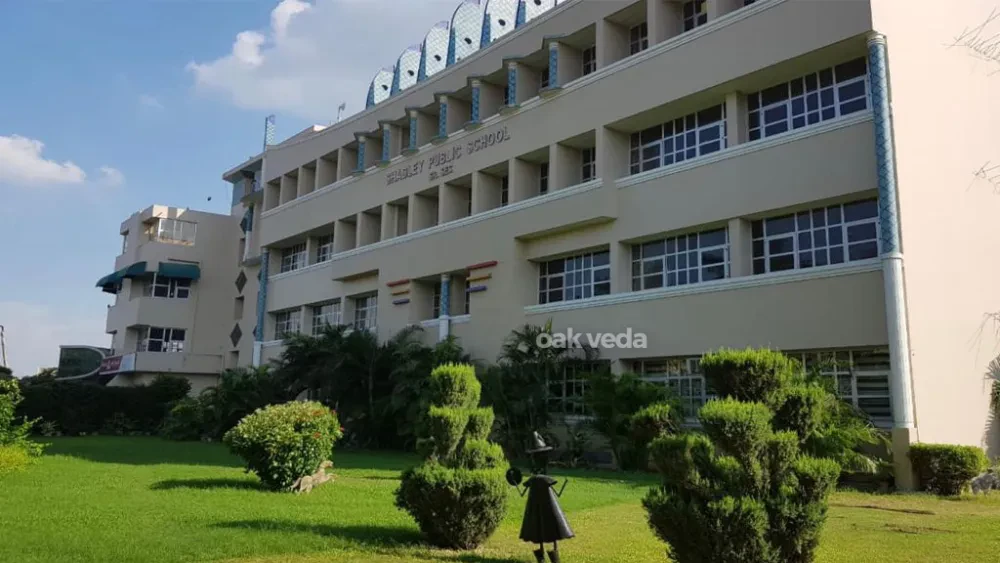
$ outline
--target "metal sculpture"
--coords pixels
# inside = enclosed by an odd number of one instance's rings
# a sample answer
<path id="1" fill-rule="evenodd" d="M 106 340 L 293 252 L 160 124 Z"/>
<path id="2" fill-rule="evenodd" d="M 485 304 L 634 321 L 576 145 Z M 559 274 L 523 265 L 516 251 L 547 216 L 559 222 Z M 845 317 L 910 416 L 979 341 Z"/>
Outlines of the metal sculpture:
<path id="1" fill-rule="evenodd" d="M 565 489 L 569 479 L 564 479 L 559 491 L 554 490 L 558 481 L 547 475 L 548 458 L 552 449 L 537 432 L 533 433 L 533 447 L 526 452 L 531 456 L 532 476 L 522 483 L 523 475 L 519 469 L 513 467 L 509 469 L 506 475 L 508 483 L 517 488 L 521 495 L 528 494 L 524 517 L 519 537 L 524 541 L 538 544 L 539 548 L 533 552 L 538 563 L 545 563 L 545 543 L 553 543 L 553 549 L 547 553 L 552 563 L 560 563 L 558 541 L 573 538 L 574 534 L 558 501 Z"/>

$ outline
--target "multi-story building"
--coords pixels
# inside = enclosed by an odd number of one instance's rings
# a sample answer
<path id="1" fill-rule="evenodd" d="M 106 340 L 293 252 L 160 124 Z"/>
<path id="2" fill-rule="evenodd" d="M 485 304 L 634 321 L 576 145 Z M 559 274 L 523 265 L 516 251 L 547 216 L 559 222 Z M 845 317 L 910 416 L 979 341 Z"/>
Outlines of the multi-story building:
<path id="1" fill-rule="evenodd" d="M 265 151 L 224 174 L 233 185 L 232 216 L 243 228 L 214 254 L 190 258 L 207 272 L 211 261 L 239 260 L 212 315 L 187 317 L 189 324 L 125 316 L 115 306 L 116 344 L 130 351 L 151 337 L 145 326 L 190 328 L 184 339 L 201 374 L 225 365 L 263 364 L 281 355 L 283 335 L 340 323 L 388 337 L 407 325 L 420 324 L 429 343 L 452 334 L 476 357 L 492 361 L 509 331 L 527 323 L 584 333 L 644 335 L 600 352 L 616 371 L 632 370 L 676 389 L 690 415 L 711 396 L 697 367 L 700 354 L 721 347 L 765 346 L 786 351 L 836 377 L 840 394 L 892 432 L 898 466 L 905 468 L 907 444 L 916 441 L 995 445 L 984 372 L 996 346 L 984 314 L 1000 310 L 1000 297 L 992 286 L 1000 240 L 992 231 L 997 200 L 1000 118 L 995 57 L 989 47 L 990 7 L 982 0 L 919 7 L 894 1 L 735 0 L 543 1 L 467 1 L 371 82 L 366 110 L 330 127 L 312 127 L 277 145 L 265 140 Z M 552 409 L 579 415 L 584 382 L 569 372 L 550 386 Z M 154 212 L 127 221 L 122 232 L 138 233 Z M 165 259 L 126 253 L 117 267 Z M 909 472 L 899 471 L 898 482 L 907 487 Z"/>
<path id="2" fill-rule="evenodd" d="M 101 361 L 100 376 L 112 376 L 108 385 L 148 384 L 157 374 L 173 374 L 188 377 L 194 394 L 215 384 L 221 369 L 237 365 L 238 358 L 230 351 L 241 337 L 237 322 L 243 312 L 233 309 L 232 288 L 239 263 L 237 259 L 238 217 L 154 205 L 131 216 L 121 224 L 122 248 L 113 272 L 98 281 L 98 287 L 115 295 L 115 303 L 109 306 L 106 331 L 112 335 L 112 354 Z"/>

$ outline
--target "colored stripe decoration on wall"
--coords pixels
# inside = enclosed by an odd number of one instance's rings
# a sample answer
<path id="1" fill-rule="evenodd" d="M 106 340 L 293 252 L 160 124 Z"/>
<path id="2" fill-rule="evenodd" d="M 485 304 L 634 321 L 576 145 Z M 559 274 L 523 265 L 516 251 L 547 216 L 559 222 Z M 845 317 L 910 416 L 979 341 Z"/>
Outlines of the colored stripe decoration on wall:
<path id="1" fill-rule="evenodd" d="M 393 305 L 402 305 L 410 303 L 410 297 L 398 297 L 408 295 L 410 292 L 410 279 L 402 279 L 386 283 L 386 285 L 391 291 L 391 295 L 395 298 L 392 302 Z"/>
<path id="2" fill-rule="evenodd" d="M 400 305 L 407 304 L 411 301 L 410 300 L 409 298 L 403 298 L 399 299 L 396 299 L 392 301 L 393 305 Z"/>
<path id="3" fill-rule="evenodd" d="M 485 291 L 488 289 L 487 281 L 491 279 L 492 275 L 489 271 L 499 263 L 494 260 L 471 265 L 466 268 L 467 272 L 467 293 L 475 293 Z"/>

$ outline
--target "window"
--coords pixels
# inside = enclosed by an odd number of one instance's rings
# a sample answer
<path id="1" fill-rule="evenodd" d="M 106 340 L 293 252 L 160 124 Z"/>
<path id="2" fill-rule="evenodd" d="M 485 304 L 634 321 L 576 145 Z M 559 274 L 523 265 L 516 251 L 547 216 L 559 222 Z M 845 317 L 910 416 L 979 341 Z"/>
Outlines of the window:
<path id="1" fill-rule="evenodd" d="M 689 31 L 707 23 L 707 9 L 706 0 L 689 0 L 683 4 L 683 16 L 684 30 Z"/>
<path id="2" fill-rule="evenodd" d="M 632 246 L 632 289 L 635 291 L 692 284 L 727 278 L 729 273 L 729 249 L 726 228 L 714 230 L 674 237 Z"/>
<path id="3" fill-rule="evenodd" d="M 510 105 L 510 90 L 509 85 L 505 85 L 502 89 L 502 105 L 506 106 Z"/>
<path id="4" fill-rule="evenodd" d="M 610 294 L 610 263 L 608 251 L 578 255 L 540 263 L 539 298 L 540 304 L 583 299 Z"/>
<path id="5" fill-rule="evenodd" d="M 539 164 L 539 194 L 546 194 L 549 190 L 549 162 L 544 162 Z"/>
<path id="6" fill-rule="evenodd" d="M 185 333 L 185 329 L 152 327 L 144 327 L 140 333 L 140 339 L 138 347 L 138 352 L 183 352 L 184 347 Z"/>
<path id="7" fill-rule="evenodd" d="M 166 298 L 187 299 L 190 294 L 191 280 L 166 277 L 154 274 L 152 279 L 144 286 L 144 296 Z"/>
<path id="8" fill-rule="evenodd" d="M 501 179 L 501 207 L 508 205 L 509 201 L 509 177 L 504 175 Z"/>
<path id="9" fill-rule="evenodd" d="M 276 339 L 283 339 L 288 335 L 300 332 L 300 310 L 290 310 L 278 312 L 274 314 L 275 320 L 275 335 Z"/>
<path id="10" fill-rule="evenodd" d="M 371 331 L 375 330 L 377 321 L 377 294 L 369 295 L 355 298 L 355 306 L 354 321 L 353 325 L 356 330 L 367 330 Z"/>
<path id="11" fill-rule="evenodd" d="M 190 245 L 194 245 L 195 241 L 197 226 L 195 222 L 183 221 L 174 219 L 160 218 L 154 221 L 147 229 L 147 233 L 150 241 L 163 242 L 173 244 Z"/>
<path id="12" fill-rule="evenodd" d="M 743 2 L 744 6 L 748 6 L 753 4 L 758 0 L 743 0 Z"/>
<path id="13" fill-rule="evenodd" d="M 726 147 L 726 117 L 724 104 L 715 106 L 663 124 L 654 126 L 632 134 L 630 141 L 630 170 L 632 174 L 655 169 L 716 152 Z"/>
<path id="14" fill-rule="evenodd" d="M 122 243 L 121 254 L 123 254 L 127 252 L 128 248 L 128 243 L 129 233 L 127 232 L 123 234 L 122 235 Z"/>
<path id="15" fill-rule="evenodd" d="M 669 358 L 640 360 L 633 362 L 633 371 L 641 376 L 644 380 L 664 385 L 676 394 L 681 403 L 683 414 L 686 419 L 696 419 L 698 410 L 713 396 L 707 387 L 705 379 L 700 372 L 700 357 L 690 357 L 688 358 Z"/>
<path id="16" fill-rule="evenodd" d="M 330 260 L 333 254 L 333 235 L 328 235 L 317 238 L 317 250 L 316 263 L 321 263 Z"/>
<path id="17" fill-rule="evenodd" d="M 582 149 L 581 153 L 582 165 L 582 181 L 585 182 L 595 178 L 596 176 L 596 149 L 592 147 L 590 148 Z"/>
<path id="18" fill-rule="evenodd" d="M 801 361 L 805 369 L 810 372 L 833 378 L 836 391 L 839 396 L 877 421 L 888 422 L 892 420 L 891 399 L 889 386 L 890 366 L 890 358 L 888 349 L 869 349 L 861 350 L 819 351 L 788 353 L 788 355 Z"/>
<path id="19" fill-rule="evenodd" d="M 468 283 L 464 295 L 463 314 L 467 315 L 471 314 L 471 294 L 468 290 Z"/>
<path id="20" fill-rule="evenodd" d="M 591 373 L 610 370 L 610 362 L 606 360 L 587 361 L 573 359 L 556 368 L 558 372 L 547 377 L 547 409 L 549 413 L 568 415 L 585 416 L 589 414 L 584 400 L 587 386 L 587 376 Z"/>
<path id="21" fill-rule="evenodd" d="M 859 58 L 854 60 L 748 95 L 749 140 L 753 141 L 868 109 L 868 83 L 866 59 Z"/>
<path id="22" fill-rule="evenodd" d="M 630 28 L 630 55 L 633 55 L 645 50 L 648 48 L 648 27 L 646 21 Z"/>
<path id="23" fill-rule="evenodd" d="M 549 87 L 550 83 L 550 69 L 547 67 L 540 72 L 539 82 L 540 86 L 538 87 L 541 89 Z"/>
<path id="24" fill-rule="evenodd" d="M 596 45 L 583 49 L 582 54 L 582 75 L 585 76 L 596 71 Z"/>
<path id="25" fill-rule="evenodd" d="M 281 273 L 293 271 L 306 266 L 306 247 L 305 243 L 301 243 L 288 248 L 282 249 L 282 256 L 280 268 Z"/>
<path id="26" fill-rule="evenodd" d="M 435 319 L 440 318 L 441 312 L 442 285 L 440 281 L 433 285 L 432 305 L 432 313 L 431 318 Z"/>
<path id="27" fill-rule="evenodd" d="M 878 204 L 876 198 L 842 205 L 836 205 L 752 222 L 753 252 L 753 270 L 754 274 L 838 264 L 877 257 L 879 253 L 878 238 Z"/>
<path id="28" fill-rule="evenodd" d="M 312 325 L 312 334 L 317 335 L 321 333 L 326 326 L 336 326 L 341 324 L 341 305 L 339 301 L 327 303 L 313 306 Z"/>

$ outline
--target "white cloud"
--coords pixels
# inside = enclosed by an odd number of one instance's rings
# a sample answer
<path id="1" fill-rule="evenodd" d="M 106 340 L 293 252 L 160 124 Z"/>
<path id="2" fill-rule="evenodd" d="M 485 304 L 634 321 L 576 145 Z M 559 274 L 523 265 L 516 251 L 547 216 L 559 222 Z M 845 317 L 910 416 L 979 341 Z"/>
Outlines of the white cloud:
<path id="1" fill-rule="evenodd" d="M 0 301 L 0 324 L 4 324 L 8 364 L 18 377 L 36 374 L 39 368 L 56 366 L 58 362 L 59 346 L 64 344 L 89 345 L 104 347 L 110 346 L 110 337 L 104 333 L 105 321 L 104 316 L 82 317 L 73 316 L 62 309 L 58 310 L 35 303 Z"/>
<path id="2" fill-rule="evenodd" d="M 164 110 L 163 104 L 155 96 L 148 94 L 140 94 L 138 101 L 141 107 L 160 111 Z"/>
<path id="3" fill-rule="evenodd" d="M 99 169 L 101 176 L 99 183 L 104 186 L 109 187 L 119 187 L 125 183 L 125 178 L 123 173 L 118 169 L 108 166 L 101 166 Z"/>
<path id="4" fill-rule="evenodd" d="M 16 135 L 0 137 L 0 183 L 8 183 L 26 185 L 65 184 L 79 184 L 85 181 L 86 173 L 77 165 L 69 161 L 61 163 L 43 157 L 44 142 Z"/>
<path id="5" fill-rule="evenodd" d="M 271 13 L 267 29 L 243 31 L 237 34 L 230 53 L 210 61 L 188 63 L 187 68 L 193 75 L 196 90 L 218 96 L 241 108 L 284 112 L 321 123 L 333 121 L 340 102 L 348 102 L 348 112 L 353 113 L 363 110 L 370 80 L 381 67 L 391 67 L 407 46 L 420 43 L 432 24 L 450 18 L 459 0 L 317 0 L 310 2 L 299 0 L 282 0 Z"/>

